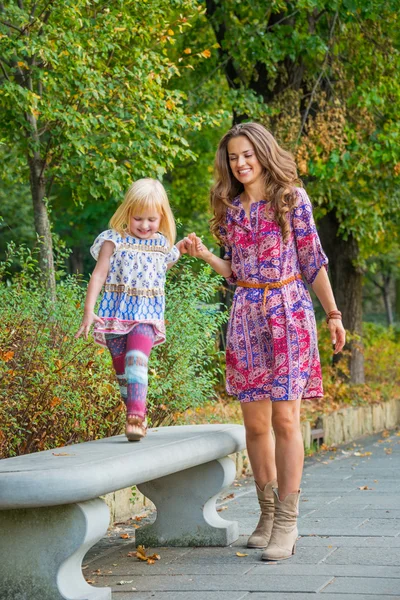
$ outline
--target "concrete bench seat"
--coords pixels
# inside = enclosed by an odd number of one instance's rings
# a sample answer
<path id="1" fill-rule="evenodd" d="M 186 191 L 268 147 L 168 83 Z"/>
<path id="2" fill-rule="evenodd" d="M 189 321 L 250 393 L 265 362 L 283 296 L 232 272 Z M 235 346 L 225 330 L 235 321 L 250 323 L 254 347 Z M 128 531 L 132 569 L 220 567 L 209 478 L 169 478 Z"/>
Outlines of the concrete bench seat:
<path id="1" fill-rule="evenodd" d="M 136 531 L 136 542 L 148 546 L 221 546 L 230 544 L 238 538 L 238 523 L 223 520 L 216 510 L 216 497 L 234 481 L 235 465 L 228 456 L 241 450 L 246 446 L 243 426 L 228 424 L 166 427 L 150 430 L 146 438 L 139 443 L 129 443 L 124 436 L 117 436 L 0 461 L 0 600 L 111 600 L 111 588 L 94 588 L 87 583 L 82 574 L 81 565 L 86 552 L 106 533 L 109 523 L 108 507 L 99 496 L 134 485 L 157 506 L 157 520 Z"/>

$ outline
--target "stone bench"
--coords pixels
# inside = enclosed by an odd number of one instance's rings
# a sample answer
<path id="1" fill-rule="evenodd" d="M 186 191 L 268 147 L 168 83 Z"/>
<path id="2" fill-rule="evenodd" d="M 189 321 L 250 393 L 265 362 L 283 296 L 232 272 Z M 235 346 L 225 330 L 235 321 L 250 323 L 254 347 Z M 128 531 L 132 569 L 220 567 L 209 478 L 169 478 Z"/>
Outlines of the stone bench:
<path id="1" fill-rule="evenodd" d="M 0 600 L 111 600 L 111 588 L 94 588 L 84 580 L 81 568 L 83 559 L 88 550 L 105 535 L 109 524 L 109 513 L 105 502 L 98 496 L 134 485 L 156 505 L 157 521 L 136 531 L 137 544 L 148 546 L 225 546 L 238 538 L 238 523 L 223 520 L 216 510 L 216 497 L 234 481 L 235 465 L 228 455 L 242 450 L 246 446 L 243 426 L 228 424 L 166 427 L 150 430 L 147 437 L 139 443 L 129 443 L 123 435 L 0 461 Z"/>

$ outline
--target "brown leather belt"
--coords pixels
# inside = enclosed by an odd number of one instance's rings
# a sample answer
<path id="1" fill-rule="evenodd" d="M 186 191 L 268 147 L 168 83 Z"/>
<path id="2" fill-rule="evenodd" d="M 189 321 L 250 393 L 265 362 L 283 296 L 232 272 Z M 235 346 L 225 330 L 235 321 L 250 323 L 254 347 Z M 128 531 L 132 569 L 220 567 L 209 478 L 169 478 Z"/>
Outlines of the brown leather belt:
<path id="1" fill-rule="evenodd" d="M 245 288 L 264 289 L 262 309 L 263 313 L 266 314 L 266 306 L 267 290 L 273 289 L 280 288 L 296 280 L 301 280 L 302 276 L 299 273 L 284 280 L 275 282 L 257 283 L 248 282 L 242 281 L 237 281 L 236 284 L 237 286 Z"/>

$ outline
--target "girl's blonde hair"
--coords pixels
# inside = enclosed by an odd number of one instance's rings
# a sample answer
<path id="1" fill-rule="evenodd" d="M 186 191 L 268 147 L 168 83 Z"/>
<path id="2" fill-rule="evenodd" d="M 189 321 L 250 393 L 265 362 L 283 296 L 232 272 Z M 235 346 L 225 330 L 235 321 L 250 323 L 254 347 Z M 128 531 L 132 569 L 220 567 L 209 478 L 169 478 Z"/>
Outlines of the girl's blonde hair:
<path id="1" fill-rule="evenodd" d="M 281 229 L 284 242 L 288 240 L 290 233 L 289 221 L 287 216 L 296 204 L 297 200 L 295 185 L 301 185 L 294 160 L 291 154 L 280 147 L 271 133 L 264 127 L 257 123 L 250 122 L 236 125 L 225 134 L 219 144 L 216 155 L 215 164 L 215 170 L 216 182 L 211 191 L 211 205 L 214 215 L 210 222 L 212 232 L 217 238 L 221 239 L 219 227 L 225 223 L 227 207 L 232 207 L 231 201 L 244 191 L 244 186 L 234 176 L 230 166 L 228 152 L 228 143 L 233 137 L 246 136 L 253 146 L 257 158 L 263 168 L 264 186 L 264 199 L 270 201 L 275 213 L 275 218 Z"/>
<path id="2" fill-rule="evenodd" d="M 143 178 L 134 182 L 129 188 L 122 203 L 116 211 L 109 222 L 109 226 L 125 237 L 129 232 L 130 221 L 132 216 L 140 216 L 146 212 L 154 212 L 161 215 L 159 231 L 166 237 L 170 248 L 173 246 L 176 238 L 176 228 L 174 219 L 166 192 L 162 184 L 157 180 L 149 178 Z"/>

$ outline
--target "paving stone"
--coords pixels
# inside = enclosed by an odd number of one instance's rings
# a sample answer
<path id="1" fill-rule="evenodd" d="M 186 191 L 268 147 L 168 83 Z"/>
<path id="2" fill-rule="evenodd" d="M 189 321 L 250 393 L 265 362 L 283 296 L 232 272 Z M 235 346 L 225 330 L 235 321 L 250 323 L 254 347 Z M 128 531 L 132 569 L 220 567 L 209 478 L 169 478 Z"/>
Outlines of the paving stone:
<path id="1" fill-rule="evenodd" d="M 277 591 L 286 592 L 303 592 L 316 593 L 330 582 L 332 578 L 325 576 L 309 576 L 297 575 L 292 577 L 275 575 L 266 575 L 250 575 L 240 577 L 229 575 L 223 577 L 212 575 L 192 575 L 170 576 L 166 575 L 145 576 L 132 578 L 133 582 L 128 584 L 117 586 L 121 578 L 99 576 L 96 581 L 97 585 L 109 586 L 118 591 L 130 591 L 133 586 L 139 591 L 171 591 L 203 591 L 207 592 L 216 591 L 257 591 L 272 592 Z"/>
<path id="2" fill-rule="evenodd" d="M 393 538 L 380 536 L 372 537 L 364 537 L 346 536 L 340 537 L 327 535 L 329 536 L 317 536 L 301 537 L 297 543 L 297 548 L 312 546 L 323 546 L 328 545 L 334 547 L 339 547 L 358 548 L 362 547 L 367 548 L 400 548 L 400 537 Z"/>
<path id="3" fill-rule="evenodd" d="M 117 600 L 246 600 L 250 598 L 249 592 L 236 592 L 232 591 L 226 592 L 206 592 L 202 591 L 196 592 L 155 592 L 149 593 L 131 592 L 121 594 L 115 591 L 113 591 L 113 597 Z"/>
<path id="4" fill-rule="evenodd" d="M 367 517 L 352 518 L 319 518 L 312 515 L 310 517 L 299 522 L 299 531 L 300 535 L 340 535 L 365 536 L 367 532 L 360 532 L 360 526 Z"/>
<path id="5" fill-rule="evenodd" d="M 310 600 L 315 597 L 308 594 L 304 594 L 278 593 L 268 594 L 267 599 L 265 594 L 255 593 L 250 593 L 244 600 Z M 320 597 L 320 600 L 344 600 L 382 600 L 382 595 L 350 594 L 348 595 L 325 593 L 325 591 L 323 597 Z M 200 597 L 197 599 L 193 598 L 193 600 L 204 600 Z M 388 597 L 388 600 L 394 600 L 393 597 Z M 132 596 L 129 600 L 134 600 Z M 126 600 L 128 600 L 127 596 Z"/>
<path id="6" fill-rule="evenodd" d="M 285 575 L 289 576 L 304 575 L 318 575 L 330 577 L 354 577 L 373 578 L 399 578 L 400 585 L 400 570 L 397 565 L 389 566 L 384 565 L 380 566 L 373 565 L 367 566 L 361 564 L 342 564 L 332 563 L 328 564 L 328 560 L 318 564 L 295 564 L 291 561 L 273 562 L 264 562 L 254 567 L 251 572 L 251 576 L 259 575 L 264 573 L 276 575 Z M 334 557 L 335 549 L 331 555 Z"/>
<path id="7" fill-rule="evenodd" d="M 331 582 L 328 587 L 321 591 L 322 593 L 327 592 L 331 594 L 376 594 L 382 596 L 395 596 L 397 600 L 400 600 L 400 577 L 391 579 L 387 578 L 376 578 L 338 577 Z"/>
<path id="8" fill-rule="evenodd" d="M 400 567 L 400 543 L 398 548 L 390 548 L 390 551 L 381 547 L 370 548 L 360 547 L 356 548 L 352 547 L 340 547 L 333 553 L 328 556 L 325 560 L 326 564 L 351 565 L 353 569 L 358 565 L 369 565 L 373 567 L 380 565 L 387 565 L 388 569 L 391 565 Z"/>

